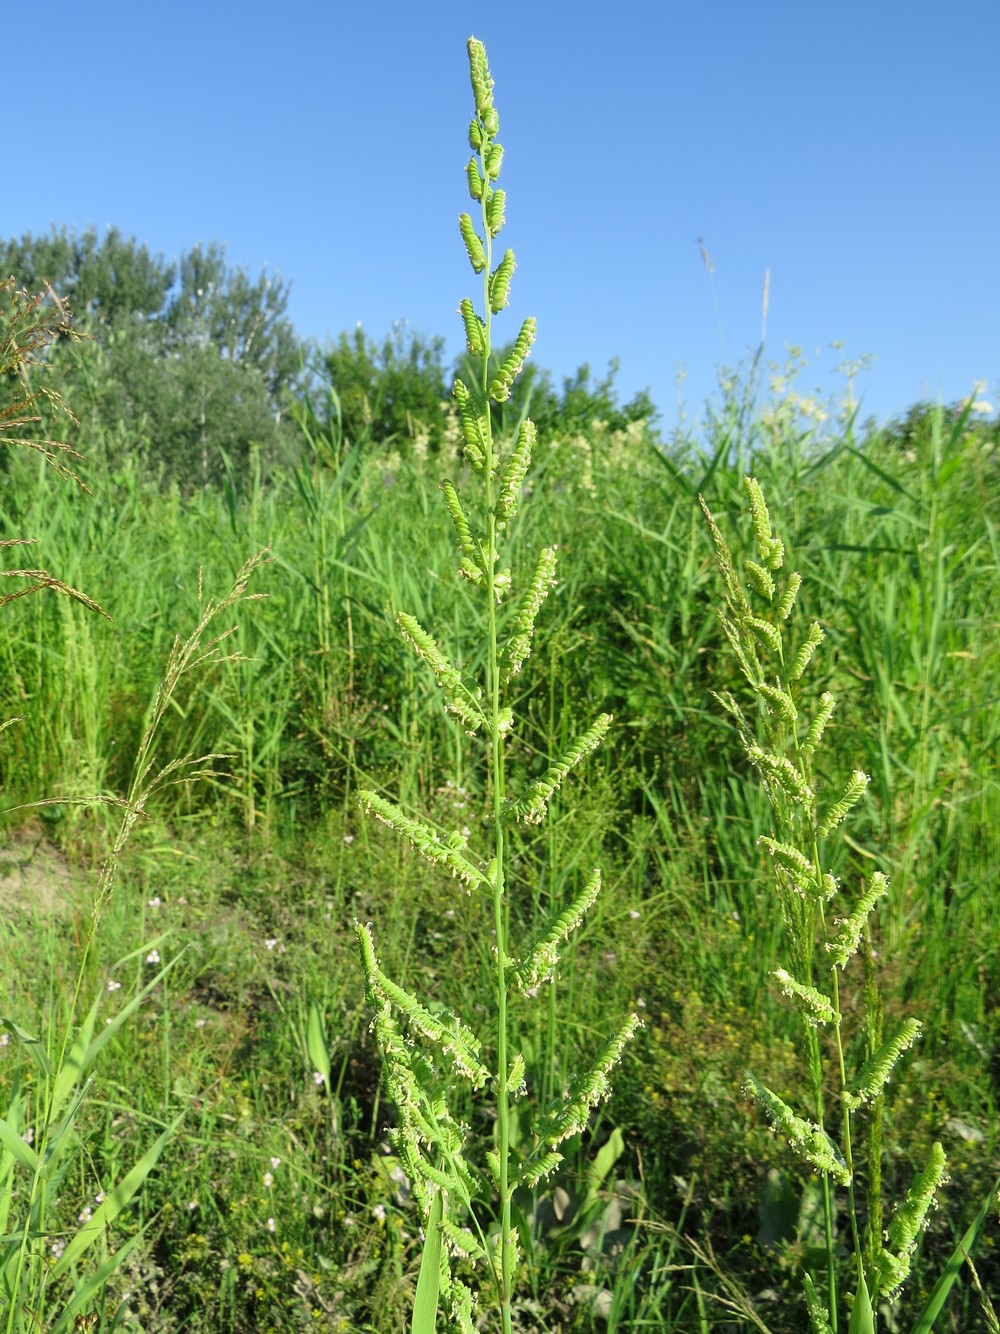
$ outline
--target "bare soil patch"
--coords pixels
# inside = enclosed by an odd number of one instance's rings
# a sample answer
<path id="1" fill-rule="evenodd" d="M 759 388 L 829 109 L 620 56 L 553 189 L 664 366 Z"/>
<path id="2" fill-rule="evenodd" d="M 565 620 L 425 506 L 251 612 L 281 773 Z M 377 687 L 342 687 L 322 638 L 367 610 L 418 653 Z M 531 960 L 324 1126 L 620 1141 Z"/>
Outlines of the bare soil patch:
<path id="1" fill-rule="evenodd" d="M 39 823 L 33 821 L 13 834 L 6 846 L 0 847 L 0 913 L 22 912 L 30 916 L 36 913 L 44 916 L 61 915 L 72 911 L 76 891 L 79 887 L 79 873 L 74 874 L 62 852 L 49 838 Z"/>

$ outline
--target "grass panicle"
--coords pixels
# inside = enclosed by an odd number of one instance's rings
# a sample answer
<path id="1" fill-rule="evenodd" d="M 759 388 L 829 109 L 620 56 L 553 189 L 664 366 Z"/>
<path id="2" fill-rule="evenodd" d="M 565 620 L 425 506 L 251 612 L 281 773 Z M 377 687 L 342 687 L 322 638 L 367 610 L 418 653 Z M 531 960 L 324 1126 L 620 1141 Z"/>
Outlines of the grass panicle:
<path id="1" fill-rule="evenodd" d="M 917 1235 L 944 1175 L 945 1159 L 940 1143 L 934 1146 L 930 1163 L 888 1225 L 891 1250 L 882 1247 L 877 1256 L 864 1243 L 862 1209 L 857 1195 L 855 1151 L 857 1113 L 866 1105 L 874 1118 L 886 1116 L 883 1091 L 922 1029 L 917 1019 L 907 1015 L 889 1039 L 881 1040 L 881 1003 L 870 981 L 862 994 L 870 1012 L 862 1018 L 863 1063 L 851 1074 L 840 978 L 873 925 L 875 907 L 890 892 L 886 876 L 875 870 L 853 896 L 830 870 L 834 836 L 869 789 L 870 776 L 855 768 L 832 801 L 826 795 L 828 781 L 816 765 L 816 752 L 835 703 L 831 692 L 821 692 L 816 706 L 810 705 L 806 671 L 824 637 L 817 622 L 810 623 L 801 646 L 785 649 L 801 580 L 796 573 L 783 580 L 786 546 L 774 533 L 760 482 L 748 475 L 744 480 L 758 562 L 747 562 L 745 586 L 722 532 L 702 499 L 726 595 L 723 628 L 757 706 L 754 722 L 731 698 L 722 702 L 735 719 L 746 757 L 760 777 L 769 796 L 775 833 L 757 839 L 768 854 L 785 929 L 789 969 L 779 966 L 771 975 L 800 1013 L 802 1043 L 811 1086 L 806 1119 L 751 1073 L 746 1086 L 771 1123 L 822 1181 L 826 1263 L 825 1287 L 810 1274 L 805 1296 L 813 1330 L 838 1330 L 843 1314 L 837 1287 L 834 1185 L 844 1188 L 856 1270 L 850 1320 L 851 1333 L 874 1329 L 873 1310 L 881 1296 L 895 1297 L 906 1280 Z M 868 1209 L 881 1215 L 880 1175 L 870 1173 Z M 833 900 L 844 904 L 845 916 L 828 922 L 827 905 Z"/>
<path id="2" fill-rule="evenodd" d="M 378 965 L 369 926 L 357 925 L 368 995 L 398 1121 L 392 1138 L 424 1203 L 427 1237 L 413 1329 L 432 1330 L 436 1308 L 427 1271 L 438 1268 L 441 1293 L 458 1328 L 471 1331 L 476 1300 L 449 1256 L 454 1250 L 486 1272 L 480 1282 L 509 1334 L 519 1245 L 511 1209 L 518 1184 L 536 1185 L 562 1161 L 554 1146 L 586 1128 L 593 1110 L 610 1093 L 609 1077 L 639 1023 L 634 1015 L 602 1050 L 589 1071 L 569 1081 L 566 1093 L 538 1120 L 518 1153 L 511 1138 L 514 1119 L 526 1095 L 525 1066 L 508 1006 L 511 983 L 530 991 L 556 970 L 562 945 L 592 908 L 602 884 L 596 871 L 518 963 L 510 926 L 509 898 L 515 886 L 511 828 L 519 822 L 539 824 L 566 776 L 601 744 L 612 723 L 603 713 L 515 796 L 507 797 L 507 751 L 516 723 L 505 693 L 531 651 L 537 615 L 555 580 L 555 548 L 544 547 L 522 592 L 502 560 L 529 467 L 535 435 L 531 421 L 522 421 L 512 443 L 494 434 L 493 406 L 506 400 L 535 339 L 535 321 L 527 318 L 500 365 L 492 365 L 493 317 L 507 306 L 515 261 L 510 248 L 495 263 L 493 244 L 504 223 L 504 196 L 496 185 L 503 156 L 486 52 L 473 38 L 468 47 L 476 113 L 470 129 L 469 193 L 479 208 L 479 226 L 464 212 L 459 227 L 472 270 L 483 277 L 483 315 L 467 297 L 460 307 L 475 381 L 454 385 L 466 459 L 481 488 L 463 499 L 448 478 L 441 486 L 458 541 L 461 576 L 483 595 L 479 615 L 483 668 L 480 682 L 471 687 L 434 638 L 406 611 L 396 617 L 406 642 L 432 671 L 447 703 L 470 734 L 483 731 L 487 749 L 480 753 L 491 803 L 486 846 L 477 861 L 457 828 L 444 836 L 369 790 L 360 794 L 363 805 L 410 840 L 430 862 L 442 861 L 473 891 L 472 908 L 487 920 L 492 937 L 494 1029 L 489 1045 L 497 1147 L 487 1156 L 488 1173 L 468 1167 L 462 1146 L 467 1134 L 449 1109 L 454 1087 L 440 1076 L 446 1067 L 476 1090 L 486 1083 L 486 1069 L 479 1060 L 480 1042 L 456 1016 L 432 1015 L 413 995 L 389 981 Z M 400 1037 L 399 1023 L 426 1043 L 427 1055 L 416 1059 Z"/>

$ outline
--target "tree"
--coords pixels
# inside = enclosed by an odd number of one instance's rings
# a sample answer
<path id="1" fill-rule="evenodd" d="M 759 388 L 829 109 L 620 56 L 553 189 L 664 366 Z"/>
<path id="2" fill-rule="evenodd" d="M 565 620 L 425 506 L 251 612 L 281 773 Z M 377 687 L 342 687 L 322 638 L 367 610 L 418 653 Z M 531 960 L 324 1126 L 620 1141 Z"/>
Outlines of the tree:
<path id="1" fill-rule="evenodd" d="M 444 341 L 441 337 L 429 339 L 397 322 L 380 346 L 367 336 L 359 324 L 351 334 L 345 333 L 321 354 L 321 368 L 339 399 L 344 435 L 352 442 L 367 438 L 381 442 L 393 438 L 405 441 L 425 431 L 433 448 L 438 446 L 445 423 L 445 405 L 450 396 L 443 365 Z"/>
<path id="2" fill-rule="evenodd" d="M 76 321 L 92 328 L 110 327 L 132 317 L 153 318 L 161 315 L 176 276 L 176 268 L 150 253 L 147 247 L 111 228 L 100 240 L 96 229 L 90 227 L 80 236 L 65 228 L 53 229 L 49 236 L 35 237 L 29 234 L 0 243 L 0 273 L 14 277 L 18 285 L 34 292 L 50 285 L 71 309 Z"/>
<path id="3" fill-rule="evenodd" d="M 239 471 L 256 445 L 264 462 L 278 451 L 283 407 L 303 364 L 304 350 L 287 315 L 288 285 L 264 273 L 254 281 L 243 269 L 229 267 L 221 246 L 193 247 L 174 266 L 112 228 L 101 239 L 93 228 L 79 236 L 64 228 L 39 239 L 29 235 L 0 244 L 0 262 L 21 285 L 37 287 L 48 281 L 77 316 L 75 324 L 92 339 L 89 348 L 55 348 L 51 355 L 54 372 L 79 381 L 74 400 L 91 419 L 83 425 L 101 440 L 144 441 L 143 452 L 151 471 L 188 489 L 223 480 L 226 455 Z"/>

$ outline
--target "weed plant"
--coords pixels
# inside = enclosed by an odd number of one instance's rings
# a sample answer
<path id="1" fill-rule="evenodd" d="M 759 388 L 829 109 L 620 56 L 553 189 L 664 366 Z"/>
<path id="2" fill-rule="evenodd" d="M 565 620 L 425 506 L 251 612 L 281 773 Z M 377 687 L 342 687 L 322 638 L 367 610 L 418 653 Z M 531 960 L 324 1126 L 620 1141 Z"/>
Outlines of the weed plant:
<path id="1" fill-rule="evenodd" d="M 534 426 L 526 418 L 507 447 L 494 433 L 493 405 L 506 401 L 535 339 L 535 320 L 525 319 L 509 354 L 492 366 L 493 318 L 507 306 L 515 261 L 509 248 L 494 265 L 494 243 L 505 223 L 505 192 L 497 185 L 503 157 L 492 81 L 483 44 L 470 38 L 468 50 L 475 109 L 469 132 L 468 189 L 478 207 L 480 231 L 466 212 L 460 216 L 460 231 L 472 269 L 483 277 L 483 315 L 467 297 L 461 303 L 469 356 L 477 371 L 474 383 L 454 382 L 467 465 L 480 487 L 463 501 L 450 478 L 442 482 L 445 505 L 456 530 L 460 574 L 481 595 L 483 637 L 470 662 L 482 664 L 478 678 L 450 658 L 412 612 L 401 612 L 397 622 L 407 643 L 433 673 L 447 704 L 468 734 L 483 736 L 489 830 L 485 854 L 469 848 L 470 837 L 461 827 L 443 831 L 369 789 L 359 794 L 365 808 L 401 834 L 433 865 L 440 863 L 469 892 L 475 911 L 484 919 L 492 957 L 493 1036 L 484 1042 L 474 1013 L 469 1021 L 435 1003 L 432 1008 L 389 978 L 378 963 L 370 926 L 357 926 L 367 992 L 398 1123 L 391 1135 L 425 1216 L 425 1243 L 413 1314 L 414 1331 L 434 1331 L 440 1290 L 458 1329 L 474 1330 L 476 1303 L 467 1272 L 478 1265 L 504 1331 L 510 1334 L 519 1249 L 513 1202 L 517 1189 L 538 1187 L 563 1161 L 558 1146 L 587 1126 L 593 1108 L 609 1095 L 609 1076 L 640 1021 L 634 1014 L 604 1046 L 590 1069 L 572 1078 L 533 1121 L 518 1152 L 515 1136 L 518 1112 L 527 1097 L 526 1060 L 518 1044 L 510 1005 L 515 990 L 531 997 L 557 973 L 561 947 L 596 902 L 602 880 L 597 869 L 557 909 L 533 941 L 520 948 L 512 939 L 510 899 L 516 888 L 512 847 L 518 826 L 540 824 L 564 778 L 600 744 L 613 720 L 603 713 L 519 791 L 508 792 L 507 756 L 518 672 L 531 652 L 536 618 L 555 581 L 556 549 L 543 546 L 518 595 L 510 568 L 502 566 L 506 530 L 515 520 L 535 441 Z M 476 1092 L 489 1087 L 496 1127 L 495 1142 L 482 1165 L 470 1161 L 471 1136 L 455 1111 L 456 1083 Z"/>
<path id="2" fill-rule="evenodd" d="M 747 559 L 740 577 L 722 532 L 702 499 L 725 589 L 726 607 L 721 626 L 757 706 L 751 716 L 729 689 L 715 694 L 733 722 L 747 760 L 767 793 L 773 812 L 773 831 L 758 838 L 768 856 L 785 936 L 785 962 L 772 976 L 799 1014 L 809 1089 L 804 1117 L 750 1071 L 746 1086 L 773 1126 L 820 1179 L 826 1262 L 825 1289 L 807 1270 L 803 1281 L 812 1334 L 837 1334 L 841 1317 L 835 1250 L 837 1243 L 835 1186 L 845 1190 L 854 1290 L 848 1300 L 851 1334 L 874 1334 L 879 1299 L 894 1301 L 910 1274 L 912 1255 L 946 1175 L 945 1151 L 937 1141 L 907 1195 L 885 1222 L 881 1173 L 887 1088 L 904 1054 L 920 1036 L 921 1023 L 911 1015 L 898 1017 L 886 1029 L 883 1000 L 877 985 L 874 923 L 880 902 L 889 894 L 889 879 L 878 869 L 863 876 L 857 890 L 845 889 L 829 868 L 837 859 L 831 845 L 854 808 L 864 799 L 871 778 L 857 768 L 839 788 L 833 786 L 817 756 L 837 702 L 828 689 L 811 700 L 804 681 L 825 633 L 813 620 L 795 648 L 789 644 L 788 623 L 794 612 L 802 577 L 784 573 L 785 545 L 774 531 L 759 482 L 744 478 L 758 559 Z M 864 962 L 860 1034 L 850 1034 L 840 984 L 857 955 Z M 866 1112 L 867 1192 L 863 1205 L 857 1194 L 859 1119 Z M 951 1265 L 916 1327 L 929 1330 L 955 1275 Z M 982 1225 L 982 1213 L 955 1255 L 962 1255 Z M 830 1132 L 839 1109 L 839 1127 Z"/>

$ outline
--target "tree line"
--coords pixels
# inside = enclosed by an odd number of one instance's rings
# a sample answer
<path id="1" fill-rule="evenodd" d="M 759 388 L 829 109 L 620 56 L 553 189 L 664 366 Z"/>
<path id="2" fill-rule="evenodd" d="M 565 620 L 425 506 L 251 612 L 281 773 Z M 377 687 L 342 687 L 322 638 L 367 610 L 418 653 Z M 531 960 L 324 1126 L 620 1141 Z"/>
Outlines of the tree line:
<path id="1" fill-rule="evenodd" d="M 0 274 L 33 294 L 48 286 L 72 317 L 73 333 L 61 336 L 49 353 L 47 368 L 56 388 L 78 417 L 89 455 L 97 447 L 112 470 L 127 456 L 148 475 L 186 491 L 223 484 L 227 476 L 261 465 L 266 473 L 299 445 L 295 417 L 304 409 L 326 426 L 333 415 L 344 443 L 395 444 L 405 451 L 417 439 L 433 452 L 445 438 L 451 385 L 461 366 L 446 366 L 444 338 L 426 336 L 399 323 L 378 342 L 358 326 L 323 347 L 300 337 L 288 315 L 289 284 L 266 271 L 257 276 L 227 262 L 225 248 L 216 243 L 191 247 L 175 264 L 115 229 L 75 231 L 64 227 L 43 235 L 0 240 Z M 504 412 L 504 425 L 513 425 L 529 410 L 542 436 L 556 429 L 574 430 L 603 419 L 612 428 L 654 419 L 657 410 L 646 392 L 620 405 L 615 387 L 615 362 L 603 377 L 593 378 L 587 364 L 556 388 L 549 373 L 532 364 Z"/>

